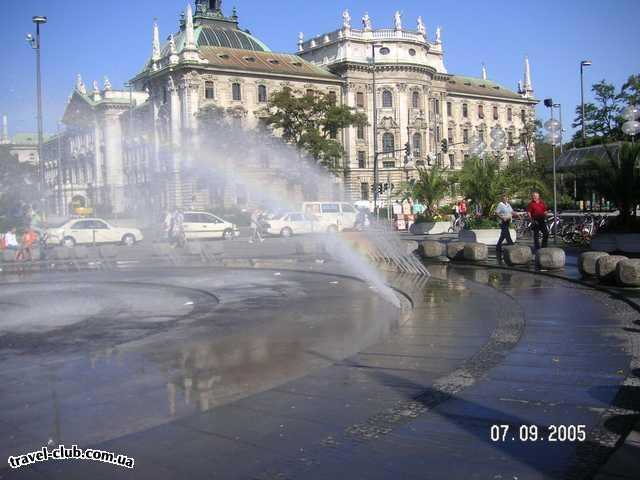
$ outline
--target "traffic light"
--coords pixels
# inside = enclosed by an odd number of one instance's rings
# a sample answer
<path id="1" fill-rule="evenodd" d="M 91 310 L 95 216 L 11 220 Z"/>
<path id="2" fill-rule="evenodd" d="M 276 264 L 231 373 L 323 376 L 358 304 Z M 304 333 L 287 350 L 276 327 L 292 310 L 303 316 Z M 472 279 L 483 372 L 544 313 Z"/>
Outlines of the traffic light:
<path id="1" fill-rule="evenodd" d="M 448 141 L 446 138 L 441 140 L 441 149 L 442 153 L 447 153 L 448 151 Z"/>
<path id="2" fill-rule="evenodd" d="M 409 142 L 408 141 L 405 145 L 405 155 L 410 156 L 411 154 L 411 146 Z"/>
<path id="3" fill-rule="evenodd" d="M 384 184 L 380 183 L 378 185 L 378 193 L 381 194 L 382 194 L 384 190 L 383 189 L 383 185 Z"/>

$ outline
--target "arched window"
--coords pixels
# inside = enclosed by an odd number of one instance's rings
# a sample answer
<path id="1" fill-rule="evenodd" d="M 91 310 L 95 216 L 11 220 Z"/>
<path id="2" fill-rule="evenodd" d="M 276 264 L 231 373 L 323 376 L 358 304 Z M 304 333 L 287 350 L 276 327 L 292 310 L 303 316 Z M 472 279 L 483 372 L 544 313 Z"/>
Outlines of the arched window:
<path id="1" fill-rule="evenodd" d="M 206 81 L 205 84 L 205 98 L 208 99 L 214 99 L 214 83 L 211 81 Z"/>
<path id="2" fill-rule="evenodd" d="M 235 101 L 240 101 L 242 100 L 241 91 L 241 87 L 240 83 L 233 83 L 232 86 L 232 99 Z"/>
<path id="3" fill-rule="evenodd" d="M 383 150 L 384 153 L 392 153 L 395 149 L 395 142 L 394 135 L 388 132 L 383 134 L 382 138 Z"/>
<path id="4" fill-rule="evenodd" d="M 258 102 L 262 103 L 266 103 L 267 101 L 267 87 L 264 85 L 259 85 L 258 88 Z"/>
<path id="5" fill-rule="evenodd" d="M 413 136 L 413 152 L 414 156 L 419 157 L 421 156 L 422 148 L 422 137 L 420 133 L 415 133 Z"/>
<path id="6" fill-rule="evenodd" d="M 390 90 L 384 90 L 382 93 L 382 107 L 385 108 L 392 108 L 393 106 L 393 96 Z"/>
<path id="7" fill-rule="evenodd" d="M 412 94 L 412 107 L 417 109 L 418 108 L 420 107 L 420 94 L 418 91 L 414 91 Z"/>

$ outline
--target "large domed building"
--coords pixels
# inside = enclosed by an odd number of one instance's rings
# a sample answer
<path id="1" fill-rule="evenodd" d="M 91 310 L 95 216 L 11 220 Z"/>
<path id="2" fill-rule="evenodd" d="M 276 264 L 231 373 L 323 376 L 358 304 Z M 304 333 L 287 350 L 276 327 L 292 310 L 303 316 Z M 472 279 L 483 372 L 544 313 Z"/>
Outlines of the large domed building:
<path id="1" fill-rule="evenodd" d="M 235 8 L 229 17 L 223 13 L 220 0 L 195 0 L 195 10 L 189 5 L 179 21 L 179 28 L 162 42 L 157 24 L 153 24 L 151 55 L 124 90 L 115 90 L 106 78 L 102 88 L 95 82 L 89 91 L 79 76 L 64 114 L 65 132 L 46 143 L 43 154 L 52 202 L 61 213 L 68 213 L 71 205 L 98 207 L 117 213 L 159 212 L 176 206 L 186 208 L 243 207 L 265 201 L 260 182 L 302 201 L 296 175 L 290 175 L 291 164 L 280 162 L 276 140 L 271 148 L 253 144 L 255 152 L 244 152 L 242 162 L 229 164 L 217 151 L 228 151 L 232 139 L 215 139 L 220 145 L 210 145 L 215 124 L 208 125 L 211 112 L 222 112 L 244 137 L 261 128 L 259 120 L 272 93 L 286 86 L 301 93 L 319 91 L 335 96 L 336 100 L 368 115 L 370 127 L 345 129 L 337 136 L 346 150 L 340 176 L 321 194 L 353 201 L 369 198 L 373 181 L 373 151 L 386 152 L 379 155 L 380 181 L 397 183 L 416 174 L 416 167 L 437 161 L 458 169 L 468 153 L 470 137 L 485 137 L 492 126 L 501 125 L 509 136 L 506 158 L 513 156 L 513 146 L 527 121 L 533 118 L 534 98 L 527 61 L 524 82 L 515 92 L 488 79 L 485 68 L 480 78 L 453 75 L 446 71 L 440 27 L 431 40 L 420 17 L 414 30 L 404 27 L 399 12 L 394 16 L 392 28 L 373 28 L 371 19 L 365 13 L 361 28 L 352 27 L 350 14 L 345 11 L 340 29 L 305 40 L 299 33 L 296 54 L 272 52 L 265 43 L 240 26 Z M 408 141 L 414 154 L 410 163 L 398 152 Z M 445 137 L 453 147 L 444 155 L 440 142 Z M 375 60 L 375 114 L 374 108 L 372 56 Z"/>

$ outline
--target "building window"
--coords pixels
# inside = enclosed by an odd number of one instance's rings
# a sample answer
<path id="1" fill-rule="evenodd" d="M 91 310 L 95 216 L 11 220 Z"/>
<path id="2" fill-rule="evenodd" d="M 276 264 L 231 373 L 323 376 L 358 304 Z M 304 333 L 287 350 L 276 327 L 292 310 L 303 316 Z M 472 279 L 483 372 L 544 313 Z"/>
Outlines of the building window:
<path id="1" fill-rule="evenodd" d="M 267 101 L 267 87 L 264 85 L 259 85 L 258 88 L 258 102 L 262 103 L 266 103 Z"/>
<path id="2" fill-rule="evenodd" d="M 512 120 L 512 110 L 513 109 L 509 108 L 507 110 L 507 119 L 510 123 Z"/>
<path id="3" fill-rule="evenodd" d="M 306 95 L 309 96 L 314 96 L 315 94 L 314 90 L 312 89 L 307 89 L 306 91 Z"/>
<path id="4" fill-rule="evenodd" d="M 521 120 L 523 124 L 526 123 L 526 112 L 523 108 L 520 112 L 520 114 Z"/>
<path id="5" fill-rule="evenodd" d="M 511 146 L 513 145 L 513 133 L 512 131 L 508 131 L 507 133 L 508 137 L 508 145 Z"/>
<path id="6" fill-rule="evenodd" d="M 465 144 L 469 144 L 469 133 L 468 129 L 463 129 L 463 143 Z"/>
<path id="7" fill-rule="evenodd" d="M 335 128 L 329 130 L 329 134 L 331 139 L 336 139 L 337 137 L 337 129 Z"/>
<path id="8" fill-rule="evenodd" d="M 447 136 L 449 145 L 454 143 L 454 137 L 453 128 L 448 128 Z"/>
<path id="9" fill-rule="evenodd" d="M 366 155 L 365 151 L 358 151 L 357 154 L 358 168 L 362 169 L 366 168 L 366 160 L 365 155 Z"/>
<path id="10" fill-rule="evenodd" d="M 364 140 L 365 136 L 364 130 L 364 126 L 360 125 L 358 126 L 357 127 L 357 139 L 360 140 Z"/>
<path id="11" fill-rule="evenodd" d="M 470 157 L 469 158 L 469 154 L 464 154 L 464 162 L 467 162 L 468 161 Z"/>
<path id="12" fill-rule="evenodd" d="M 440 126 L 436 126 L 436 136 L 435 138 L 436 142 L 440 142 L 441 137 Z"/>
<path id="13" fill-rule="evenodd" d="M 417 109 L 418 108 L 420 107 L 420 95 L 418 91 L 414 91 L 412 94 L 412 107 Z"/>
<path id="14" fill-rule="evenodd" d="M 330 91 L 328 94 L 328 98 L 329 102 L 333 105 L 336 105 L 337 101 L 336 91 Z"/>
<path id="15" fill-rule="evenodd" d="M 211 81 L 206 81 L 205 84 L 205 98 L 208 99 L 214 99 L 214 83 Z"/>
<path id="16" fill-rule="evenodd" d="M 421 156 L 422 148 L 422 137 L 420 133 L 415 133 L 413 136 L 413 152 L 414 156 L 419 157 Z"/>
<path id="17" fill-rule="evenodd" d="M 479 130 L 478 133 L 478 137 L 480 142 L 484 143 L 484 130 Z"/>
<path id="18" fill-rule="evenodd" d="M 232 86 L 232 99 L 235 101 L 240 101 L 242 100 L 241 95 L 241 87 L 240 83 L 233 83 Z"/>
<path id="19" fill-rule="evenodd" d="M 483 105 L 478 105 L 478 118 L 480 119 L 484 119 L 484 114 Z"/>
<path id="20" fill-rule="evenodd" d="M 451 102 L 447 102 L 447 114 L 448 116 L 452 116 L 452 104 Z"/>
<path id="21" fill-rule="evenodd" d="M 383 150 L 384 153 L 393 153 L 395 149 L 395 142 L 394 135 L 388 132 L 383 134 L 382 138 Z"/>
<path id="22" fill-rule="evenodd" d="M 440 113 L 440 103 L 439 99 L 435 99 L 434 102 L 435 109 L 435 113 L 439 115 Z"/>
<path id="23" fill-rule="evenodd" d="M 454 154 L 449 154 L 449 167 L 453 169 L 455 166 L 455 158 Z"/>
<path id="24" fill-rule="evenodd" d="M 361 198 L 363 200 L 369 200 L 369 183 L 364 182 L 360 184 Z"/>
<path id="25" fill-rule="evenodd" d="M 385 89 L 382 93 L 382 107 L 385 108 L 392 108 L 393 106 L 393 97 L 391 91 Z"/>
<path id="26" fill-rule="evenodd" d="M 362 92 L 357 92 L 356 95 L 356 106 L 359 108 L 364 108 L 365 104 L 364 103 L 364 93 Z"/>
<path id="27" fill-rule="evenodd" d="M 498 107 L 494 106 L 493 109 L 493 120 L 498 120 L 499 118 L 498 111 Z"/>
<path id="28" fill-rule="evenodd" d="M 468 106 L 465 102 L 462 106 L 462 110 L 463 116 L 464 118 L 468 118 Z"/>
<path id="29" fill-rule="evenodd" d="M 395 168 L 395 161 L 383 161 L 383 168 Z"/>

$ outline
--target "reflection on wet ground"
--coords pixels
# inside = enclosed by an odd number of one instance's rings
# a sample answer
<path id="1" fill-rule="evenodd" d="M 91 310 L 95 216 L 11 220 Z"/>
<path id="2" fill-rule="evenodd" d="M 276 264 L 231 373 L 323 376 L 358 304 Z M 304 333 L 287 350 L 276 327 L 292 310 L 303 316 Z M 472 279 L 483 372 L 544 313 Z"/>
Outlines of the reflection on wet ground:
<path id="1" fill-rule="evenodd" d="M 38 448 L 50 441 L 124 452 L 136 458 L 135 472 L 115 472 L 112 466 L 84 463 L 48 463 L 20 473 L 20 478 L 111 478 L 115 473 L 133 478 L 345 478 L 485 478 L 584 478 L 593 473 L 637 413 L 638 387 L 629 381 L 640 366 L 637 333 L 628 330 L 639 319 L 636 311 L 605 294 L 557 280 L 521 272 L 443 266 L 430 268 L 432 279 L 389 274 L 389 283 L 410 296 L 414 308 L 408 316 L 380 298 L 368 284 L 335 275 L 249 270 L 175 270 L 170 272 L 66 275 L 58 283 L 34 284 L 35 296 L 23 287 L 4 286 L 0 300 L 11 308 L 12 320 L 0 323 L 0 427 L 3 432 L 0 455 L 12 455 Z M 511 440 L 491 442 L 489 429 L 494 423 L 510 425 L 516 437 L 521 425 L 538 425 L 545 434 L 550 425 L 586 424 L 590 436 L 585 443 Z M 63 305 L 43 321 L 48 291 Z M 104 291 L 104 308 L 85 309 L 85 301 L 94 305 L 94 291 Z"/>

